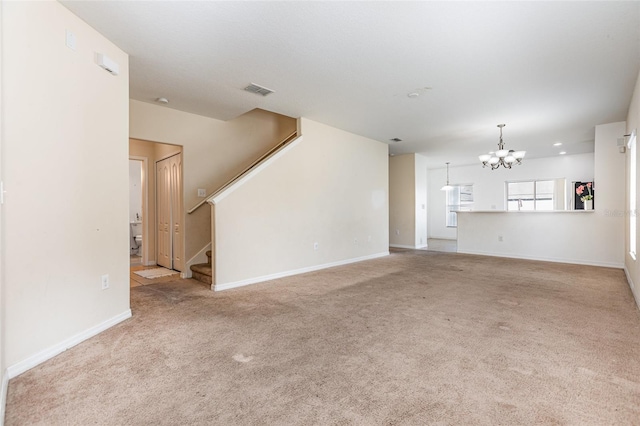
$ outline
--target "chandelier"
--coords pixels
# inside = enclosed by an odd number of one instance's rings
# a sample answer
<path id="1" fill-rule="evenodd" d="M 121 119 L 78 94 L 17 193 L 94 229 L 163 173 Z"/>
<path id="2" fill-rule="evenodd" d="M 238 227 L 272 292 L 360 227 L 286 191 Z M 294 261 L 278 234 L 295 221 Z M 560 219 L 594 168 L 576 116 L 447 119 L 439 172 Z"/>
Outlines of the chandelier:
<path id="1" fill-rule="evenodd" d="M 500 137 L 498 145 L 498 149 L 495 153 L 491 152 L 488 154 L 479 155 L 479 160 L 482 162 L 483 168 L 489 166 L 494 170 L 502 166 L 510 170 L 514 163 L 518 164 L 522 164 L 522 161 L 527 151 L 520 151 L 508 150 L 504 148 L 504 145 L 502 133 L 502 128 L 506 126 L 505 124 L 499 124 L 496 126 L 500 128 Z"/>

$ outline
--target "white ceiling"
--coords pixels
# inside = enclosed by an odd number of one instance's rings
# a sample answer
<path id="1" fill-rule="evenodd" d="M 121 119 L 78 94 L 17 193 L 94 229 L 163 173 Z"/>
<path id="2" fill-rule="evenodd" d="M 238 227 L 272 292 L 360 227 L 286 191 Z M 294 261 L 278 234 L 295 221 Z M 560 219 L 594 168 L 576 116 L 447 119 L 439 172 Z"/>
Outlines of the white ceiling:
<path id="1" fill-rule="evenodd" d="M 477 155 L 497 148 L 498 123 L 506 123 L 504 138 L 507 149 L 528 150 L 527 158 L 556 155 L 561 150 L 551 145 L 560 140 L 568 154 L 593 152 L 594 125 L 626 120 L 628 106 L 640 67 L 640 2 L 302 2 L 66 1 L 62 3 L 130 55 L 130 96 L 149 103 L 162 96 L 170 99 L 169 107 L 226 121 L 257 107 L 294 117 L 302 116 L 390 144 L 392 154 L 416 152 L 428 155 L 430 167 L 443 167 L 445 160 L 455 165 L 478 163 Z M 251 81 L 276 91 L 267 98 L 242 91 Z M 407 97 L 410 92 L 420 93 L 416 99 Z M 396 136 L 404 142 L 389 142 Z"/>

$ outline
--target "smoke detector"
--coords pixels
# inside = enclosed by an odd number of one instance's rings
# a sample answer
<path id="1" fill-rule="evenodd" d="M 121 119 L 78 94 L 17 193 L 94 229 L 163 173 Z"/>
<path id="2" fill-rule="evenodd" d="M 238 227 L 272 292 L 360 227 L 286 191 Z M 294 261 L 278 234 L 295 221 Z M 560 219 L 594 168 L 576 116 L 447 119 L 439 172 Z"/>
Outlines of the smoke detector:
<path id="1" fill-rule="evenodd" d="M 250 85 L 244 88 L 244 90 L 249 92 L 252 93 L 264 96 L 266 96 L 272 93 L 274 93 L 274 91 L 265 87 L 252 83 Z"/>
<path id="2" fill-rule="evenodd" d="M 160 97 L 156 99 L 156 102 L 164 104 L 168 104 L 169 102 L 170 101 L 166 98 L 164 97 Z"/>

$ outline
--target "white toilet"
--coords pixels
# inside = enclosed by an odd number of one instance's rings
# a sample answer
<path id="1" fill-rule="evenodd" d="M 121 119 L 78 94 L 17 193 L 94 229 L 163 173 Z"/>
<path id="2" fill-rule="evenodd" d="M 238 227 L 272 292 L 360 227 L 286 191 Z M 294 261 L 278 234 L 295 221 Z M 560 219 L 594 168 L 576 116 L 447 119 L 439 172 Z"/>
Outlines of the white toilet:
<path id="1" fill-rule="evenodd" d="M 130 228 L 131 254 L 142 255 L 142 222 L 131 222 Z"/>

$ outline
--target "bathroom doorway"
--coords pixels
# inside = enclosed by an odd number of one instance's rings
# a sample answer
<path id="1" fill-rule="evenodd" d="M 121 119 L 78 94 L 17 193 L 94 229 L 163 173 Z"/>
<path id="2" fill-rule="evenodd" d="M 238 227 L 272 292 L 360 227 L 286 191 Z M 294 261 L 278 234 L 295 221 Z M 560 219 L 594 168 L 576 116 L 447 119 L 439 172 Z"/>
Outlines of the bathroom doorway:
<path id="1" fill-rule="evenodd" d="M 130 199 L 129 204 L 130 266 L 145 264 L 145 248 L 143 244 L 143 237 L 145 232 L 144 219 L 144 194 L 145 196 L 146 159 L 142 158 L 130 157 L 129 162 L 129 191 Z"/>

